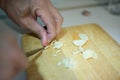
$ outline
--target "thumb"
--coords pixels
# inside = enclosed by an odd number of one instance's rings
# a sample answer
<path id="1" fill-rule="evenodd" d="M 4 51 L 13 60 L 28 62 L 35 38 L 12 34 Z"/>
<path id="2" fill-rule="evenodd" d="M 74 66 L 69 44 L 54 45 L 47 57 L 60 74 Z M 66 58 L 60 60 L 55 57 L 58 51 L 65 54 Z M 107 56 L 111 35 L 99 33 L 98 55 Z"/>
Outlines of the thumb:
<path id="1" fill-rule="evenodd" d="M 28 29 L 29 29 L 33 32 L 37 34 L 40 38 L 43 46 L 47 46 L 47 42 L 48 44 L 47 39 L 47 33 L 45 29 L 34 20 L 32 16 L 30 17 L 26 17 L 28 18 L 21 19 L 21 22 L 22 26 L 23 26 Z"/>

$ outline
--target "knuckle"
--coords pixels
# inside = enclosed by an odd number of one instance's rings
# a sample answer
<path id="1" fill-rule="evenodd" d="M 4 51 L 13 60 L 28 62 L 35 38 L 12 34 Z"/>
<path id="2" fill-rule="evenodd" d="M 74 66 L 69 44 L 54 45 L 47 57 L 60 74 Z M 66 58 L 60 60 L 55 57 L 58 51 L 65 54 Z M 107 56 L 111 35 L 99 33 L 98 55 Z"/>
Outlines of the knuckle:
<path id="1" fill-rule="evenodd" d="M 42 30 L 40 29 L 36 29 L 36 31 L 35 31 L 37 35 L 42 35 L 41 34 Z M 39 37 L 40 37 L 41 36 L 39 36 Z"/>
<path id="2" fill-rule="evenodd" d="M 56 21 L 59 23 L 62 23 L 63 21 L 63 17 L 60 15 L 59 15 Z"/>
<path id="3" fill-rule="evenodd" d="M 53 26 L 55 26 L 55 21 L 53 17 L 50 21 L 50 24 Z"/>
<path id="4" fill-rule="evenodd" d="M 54 39 L 52 38 L 56 37 L 56 32 L 53 32 L 51 35 L 51 39 Z"/>

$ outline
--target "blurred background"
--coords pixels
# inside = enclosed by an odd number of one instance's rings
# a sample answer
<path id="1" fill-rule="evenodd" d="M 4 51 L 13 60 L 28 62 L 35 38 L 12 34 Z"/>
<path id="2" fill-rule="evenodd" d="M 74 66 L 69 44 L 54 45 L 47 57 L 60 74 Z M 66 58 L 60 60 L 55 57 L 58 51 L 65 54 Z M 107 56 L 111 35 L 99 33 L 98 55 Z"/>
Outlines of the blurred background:
<path id="1" fill-rule="evenodd" d="M 79 25 L 91 23 L 95 23 L 101 26 L 119 45 L 120 43 L 120 0 L 51 0 L 51 1 L 55 7 L 59 10 L 64 19 L 64 21 L 62 27 L 67 27 L 75 25 Z M 20 28 L 13 22 L 12 22 L 2 10 L 0 10 L 0 27 L 1 29 L 11 33 L 15 35 L 16 35 L 17 39 L 18 39 L 18 43 L 20 46 L 21 48 L 21 37 L 22 35 L 25 31 Z M 18 75 L 14 80 L 26 80 L 26 72 L 24 71 Z M 38 19 L 38 23 L 43 24 L 44 26 L 44 24 L 39 17 Z"/>

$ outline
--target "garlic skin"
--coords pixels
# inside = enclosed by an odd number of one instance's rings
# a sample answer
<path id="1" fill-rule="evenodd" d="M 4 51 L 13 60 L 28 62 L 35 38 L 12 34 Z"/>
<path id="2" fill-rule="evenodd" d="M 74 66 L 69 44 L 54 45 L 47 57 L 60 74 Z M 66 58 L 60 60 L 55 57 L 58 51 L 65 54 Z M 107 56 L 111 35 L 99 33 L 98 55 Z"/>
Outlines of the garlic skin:
<path id="1" fill-rule="evenodd" d="M 89 59 L 90 58 L 97 59 L 97 55 L 93 50 L 89 49 L 88 49 L 84 51 L 82 55 L 84 59 Z"/>

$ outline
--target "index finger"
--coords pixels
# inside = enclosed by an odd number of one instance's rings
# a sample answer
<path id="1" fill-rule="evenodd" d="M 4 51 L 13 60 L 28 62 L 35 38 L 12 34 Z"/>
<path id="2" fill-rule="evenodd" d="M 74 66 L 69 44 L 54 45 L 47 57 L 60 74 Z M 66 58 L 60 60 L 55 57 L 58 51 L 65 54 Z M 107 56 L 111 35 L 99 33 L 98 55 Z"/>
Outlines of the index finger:
<path id="1" fill-rule="evenodd" d="M 37 16 L 41 17 L 41 18 L 45 24 L 47 28 L 46 33 L 47 31 L 47 38 L 48 44 L 56 35 L 56 28 L 55 21 L 51 13 L 48 11 L 47 10 L 42 12 L 39 10 L 36 11 Z"/>

